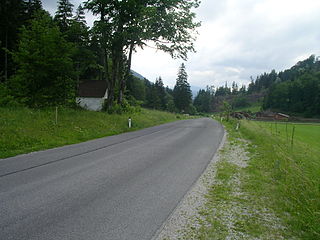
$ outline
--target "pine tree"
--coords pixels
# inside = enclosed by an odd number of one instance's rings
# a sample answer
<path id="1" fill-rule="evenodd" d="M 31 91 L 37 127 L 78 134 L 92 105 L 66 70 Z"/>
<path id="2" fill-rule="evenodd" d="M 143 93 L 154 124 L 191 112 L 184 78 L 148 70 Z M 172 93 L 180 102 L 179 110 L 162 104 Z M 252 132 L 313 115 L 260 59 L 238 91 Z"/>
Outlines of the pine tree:
<path id="1" fill-rule="evenodd" d="M 63 37 L 57 26 L 55 26 L 50 15 L 43 11 L 35 14 L 30 26 L 22 28 L 18 48 L 13 54 L 14 60 L 18 69 L 16 74 L 9 80 L 9 86 L 16 98 L 31 107 L 52 105 L 61 104 L 65 104 L 69 102 L 74 102 L 75 92 L 75 87 L 74 72 L 71 59 L 72 47 Z"/>
<path id="2" fill-rule="evenodd" d="M 160 101 L 160 109 L 165 110 L 166 108 L 166 94 L 163 82 L 161 77 L 157 78 L 155 83 L 155 87 L 158 97 Z"/>
<path id="3" fill-rule="evenodd" d="M 55 20 L 60 28 L 61 32 L 65 32 L 68 31 L 69 28 L 72 21 L 73 13 L 73 4 L 71 4 L 69 0 L 59 0 L 58 3 L 58 8 L 55 15 Z"/>
<path id="4" fill-rule="evenodd" d="M 22 25 L 29 25 L 29 20 L 33 18 L 34 13 L 42 9 L 41 0 L 1 0 L 0 3 L 0 81 L 7 81 L 14 72 L 15 67 L 10 53 L 9 55 L 7 49 L 11 52 L 15 50 L 17 45 L 19 29 L 20 29 Z"/>
<path id="5" fill-rule="evenodd" d="M 185 67 L 186 66 L 182 63 L 179 69 L 178 75 L 174 89 L 173 93 L 174 95 L 174 102 L 177 109 L 182 112 L 188 112 L 190 106 L 192 102 L 192 95 L 189 83 L 187 81 L 188 76 Z"/>
<path id="6" fill-rule="evenodd" d="M 32 18 L 34 14 L 40 10 L 43 10 L 42 5 L 42 4 L 41 0 L 28 0 L 26 1 L 25 2 L 26 6 L 26 10 L 27 18 L 30 19 Z"/>
<path id="7" fill-rule="evenodd" d="M 82 24 L 86 25 L 85 14 L 84 9 L 81 4 L 80 4 L 77 9 L 76 11 L 75 18 L 74 16 L 75 21 L 79 22 L 80 23 L 84 23 Z"/>

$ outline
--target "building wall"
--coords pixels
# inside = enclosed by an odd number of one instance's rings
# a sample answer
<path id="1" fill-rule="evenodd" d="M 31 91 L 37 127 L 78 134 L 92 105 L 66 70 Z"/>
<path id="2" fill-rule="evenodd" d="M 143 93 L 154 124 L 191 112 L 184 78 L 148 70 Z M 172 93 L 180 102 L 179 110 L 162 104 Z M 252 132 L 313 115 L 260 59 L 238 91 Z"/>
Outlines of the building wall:
<path id="1" fill-rule="evenodd" d="M 93 98 L 77 97 L 76 100 L 77 104 L 83 108 L 88 109 L 86 110 L 99 111 L 102 109 L 103 103 L 104 98 Z"/>

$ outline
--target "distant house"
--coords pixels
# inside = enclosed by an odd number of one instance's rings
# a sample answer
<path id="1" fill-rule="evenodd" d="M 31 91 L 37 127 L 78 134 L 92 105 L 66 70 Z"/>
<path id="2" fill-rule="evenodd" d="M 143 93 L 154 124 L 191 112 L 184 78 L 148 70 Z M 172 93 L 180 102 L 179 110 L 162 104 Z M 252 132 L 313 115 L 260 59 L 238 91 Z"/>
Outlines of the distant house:
<path id="1" fill-rule="evenodd" d="M 290 117 L 291 116 L 281 113 L 277 113 L 274 115 L 274 119 L 276 120 L 280 120 L 283 121 L 283 120 L 287 121 Z"/>
<path id="2" fill-rule="evenodd" d="M 86 81 L 79 84 L 78 95 L 76 99 L 77 104 L 82 107 L 86 109 L 94 111 L 98 111 L 102 110 L 103 105 L 105 98 L 106 100 L 108 96 L 107 87 L 107 83 L 104 81 Z"/>
<path id="3" fill-rule="evenodd" d="M 266 112 L 260 112 L 256 113 L 256 120 L 269 121 L 277 120 L 280 121 L 288 121 L 290 117 L 291 116 L 281 113 L 276 113 L 268 111 L 264 111 Z"/>

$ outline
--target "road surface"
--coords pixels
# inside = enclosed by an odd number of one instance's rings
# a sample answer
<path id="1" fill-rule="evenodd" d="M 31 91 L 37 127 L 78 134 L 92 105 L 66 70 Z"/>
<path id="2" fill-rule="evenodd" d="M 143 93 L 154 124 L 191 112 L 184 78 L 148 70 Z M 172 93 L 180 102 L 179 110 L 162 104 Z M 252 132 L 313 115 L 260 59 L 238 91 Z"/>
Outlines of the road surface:
<path id="1" fill-rule="evenodd" d="M 50 239 L 54 240 L 65 239 L 87 240 L 126 239 L 138 240 L 151 239 L 193 184 L 199 177 L 204 170 L 214 154 L 223 136 L 223 129 L 220 124 L 210 119 L 200 119 L 180 121 L 129 133 L 99 139 L 87 142 L 0 160 L 0 240 L 36 239 L 43 240 Z"/>

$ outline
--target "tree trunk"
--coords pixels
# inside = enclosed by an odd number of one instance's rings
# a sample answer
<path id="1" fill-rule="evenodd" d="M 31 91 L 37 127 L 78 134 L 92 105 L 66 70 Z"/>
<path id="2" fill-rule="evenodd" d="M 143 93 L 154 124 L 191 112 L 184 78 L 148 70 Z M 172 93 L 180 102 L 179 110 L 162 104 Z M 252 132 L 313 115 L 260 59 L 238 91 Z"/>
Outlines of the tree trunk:
<path id="1" fill-rule="evenodd" d="M 132 42 L 130 45 L 129 53 L 128 58 L 127 64 L 128 62 L 127 68 L 125 74 L 122 75 L 121 83 L 119 93 L 119 97 L 118 102 L 121 104 L 123 102 L 123 98 L 126 86 L 126 82 L 130 75 L 131 68 L 132 56 L 133 51 L 134 47 L 134 43 Z M 123 60 L 122 62 L 122 67 L 123 65 Z"/>
<path id="2" fill-rule="evenodd" d="M 107 87 L 106 91 L 108 92 L 107 97 L 108 95 L 108 99 L 103 103 L 106 104 L 107 104 L 107 108 L 111 107 L 109 105 L 110 101 L 109 100 L 110 95 L 113 98 L 112 94 L 110 93 L 111 83 L 110 85 L 109 71 L 109 67 L 108 63 L 109 57 L 108 59 L 107 42 L 107 37 L 105 31 L 102 31 L 102 38 L 100 42 L 102 50 L 103 60 L 102 58 L 104 70 L 103 78 L 105 79 Z M 101 19 L 100 17 L 101 22 L 103 22 L 105 21 L 104 17 L 105 17 L 104 7 L 105 6 L 101 5 Z"/>
<path id="3" fill-rule="evenodd" d="M 109 92 L 108 101 L 108 107 L 112 107 L 113 105 L 115 89 L 115 84 L 118 78 L 119 68 L 119 54 L 116 48 L 112 52 L 112 76 L 110 82 Z"/>

